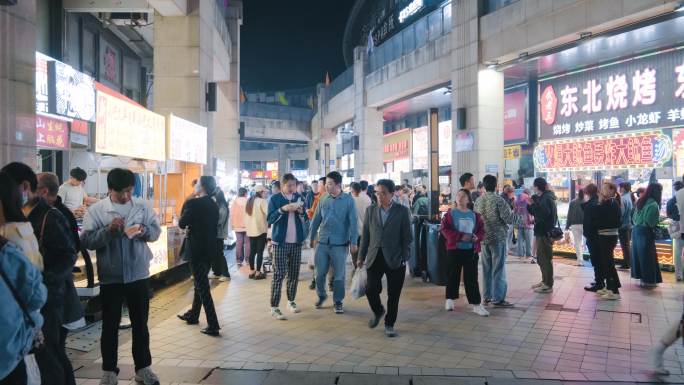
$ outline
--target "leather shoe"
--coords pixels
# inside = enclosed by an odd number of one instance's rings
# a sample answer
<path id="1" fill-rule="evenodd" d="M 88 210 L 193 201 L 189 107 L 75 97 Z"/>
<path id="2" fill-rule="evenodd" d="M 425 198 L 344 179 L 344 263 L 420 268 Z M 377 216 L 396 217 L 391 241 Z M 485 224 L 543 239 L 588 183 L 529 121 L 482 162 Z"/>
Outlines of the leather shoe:
<path id="1" fill-rule="evenodd" d="M 584 290 L 591 292 L 596 292 L 599 290 L 603 289 L 603 287 L 601 286 L 595 285 L 597 284 L 594 284 L 584 287 Z"/>
<path id="2" fill-rule="evenodd" d="M 385 313 L 385 312 L 384 308 L 380 313 L 376 314 L 375 313 L 371 319 L 370 319 L 368 324 L 370 329 L 372 329 L 378 326 L 378 325 Z"/>
<path id="3" fill-rule="evenodd" d="M 206 328 L 201 330 L 201 333 L 214 337 L 216 337 L 220 336 L 219 329 L 217 328 L 208 327 Z"/>
<path id="4" fill-rule="evenodd" d="M 191 318 L 190 315 L 186 314 L 182 314 L 184 315 L 177 315 L 178 319 L 179 319 L 186 322 L 189 325 L 195 325 L 199 324 L 199 321 L 196 319 Z"/>

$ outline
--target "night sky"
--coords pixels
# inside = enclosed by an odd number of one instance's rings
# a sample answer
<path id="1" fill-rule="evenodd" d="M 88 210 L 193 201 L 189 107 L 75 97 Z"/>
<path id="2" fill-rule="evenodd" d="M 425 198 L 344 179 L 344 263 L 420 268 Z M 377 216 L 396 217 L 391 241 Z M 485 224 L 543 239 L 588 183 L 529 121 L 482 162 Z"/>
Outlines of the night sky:
<path id="1" fill-rule="evenodd" d="M 311 87 L 324 80 L 326 71 L 330 72 L 331 78 L 344 71 L 345 67 L 342 48 L 342 41 L 346 21 L 355 0 L 244 0 L 244 21 L 241 33 L 241 86 L 246 91 L 271 91 Z"/>

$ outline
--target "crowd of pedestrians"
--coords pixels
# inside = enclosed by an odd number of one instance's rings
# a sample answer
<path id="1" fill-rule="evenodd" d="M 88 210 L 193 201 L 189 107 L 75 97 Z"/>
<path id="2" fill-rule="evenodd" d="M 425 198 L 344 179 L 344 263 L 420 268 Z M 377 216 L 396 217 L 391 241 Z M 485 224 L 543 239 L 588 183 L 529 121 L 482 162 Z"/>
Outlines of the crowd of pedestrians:
<path id="1" fill-rule="evenodd" d="M 85 326 L 83 310 L 75 289 L 72 272 L 80 249 L 96 250 L 102 309 L 102 385 L 118 384 L 118 338 L 123 306 L 127 306 L 133 333 L 132 349 L 136 380 L 147 385 L 160 383 L 152 368 L 148 324 L 150 293 L 149 284 L 151 252 L 148 243 L 156 241 L 162 232 L 156 213 L 146 201 L 132 196 L 136 177 L 130 170 L 115 168 L 107 174 L 108 196 L 100 201 L 86 195 L 82 184 L 88 175 L 81 169 L 72 170 L 68 181 L 61 185 L 55 173 L 37 174 L 26 164 L 10 163 L 0 170 L 0 273 L 4 282 L 0 289 L 5 308 L 1 317 L 7 327 L 0 331 L 0 384 L 24 384 L 35 366 L 44 383 L 73 385 L 75 380 L 65 347 L 68 332 Z M 303 248 L 313 248 L 311 289 L 316 293 L 315 309 L 331 308 L 335 314 L 343 314 L 348 268 L 367 269 L 365 292 L 371 315 L 367 326 L 375 329 L 383 319 L 385 336 L 395 338 L 400 298 L 413 245 L 420 237 L 417 225 L 430 218 L 430 197 L 425 186 L 398 185 L 384 178 L 371 185 L 365 181 L 351 183 L 349 193 L 344 191 L 341 174 L 334 171 L 308 185 L 287 174 L 269 186 L 241 187 L 230 204 L 212 176 L 201 176 L 182 208 L 178 226 L 186 231 L 182 253 L 192 271 L 194 291 L 192 306 L 177 318 L 190 325 L 199 324 L 201 308 L 205 310 L 207 326 L 200 332 L 213 337 L 220 336 L 221 326 L 210 289 L 210 278 L 226 281 L 231 278 L 223 246 L 232 228 L 236 235 L 236 264 L 249 264 L 249 279 L 267 279 L 267 264 L 273 268 L 270 286 L 270 315 L 277 320 L 288 319 L 280 307 L 283 282 L 286 286 L 287 310 L 293 315 L 303 311 L 296 302 Z M 584 249 L 588 251 L 595 280 L 583 289 L 596 293 L 599 300 L 621 300 L 619 275 L 614 252 L 619 241 L 622 249 L 623 265 L 644 289 L 654 290 L 662 280 L 655 247 L 663 190 L 662 185 L 652 182 L 635 197 L 629 182 L 590 184 L 578 188 L 561 228 L 556 195 L 545 178 L 535 178 L 531 186 L 507 185 L 499 190 L 499 179 L 487 174 L 479 184 L 470 172 L 459 177 L 460 188 L 441 215 L 440 232 L 446 252 L 442 257 L 446 278 L 445 311 L 456 311 L 462 279 L 468 304 L 475 315 L 488 317 L 491 307 L 506 308 L 516 306 L 508 300 L 507 260 L 511 254 L 538 264 L 541 278 L 531 289 L 542 295 L 554 292 L 553 244 L 563 237 L 574 246 L 577 266 L 585 266 Z M 674 248 L 677 281 L 682 279 L 681 250 L 684 244 L 679 214 L 684 208 L 684 181 L 666 206 Z M 682 333 L 673 325 L 650 351 L 657 373 L 666 374 L 661 355 Z M 387 293 L 386 305 L 380 300 L 384 277 Z M 83 219 L 80 236 L 77 220 Z M 332 305 L 326 304 L 331 291 Z"/>

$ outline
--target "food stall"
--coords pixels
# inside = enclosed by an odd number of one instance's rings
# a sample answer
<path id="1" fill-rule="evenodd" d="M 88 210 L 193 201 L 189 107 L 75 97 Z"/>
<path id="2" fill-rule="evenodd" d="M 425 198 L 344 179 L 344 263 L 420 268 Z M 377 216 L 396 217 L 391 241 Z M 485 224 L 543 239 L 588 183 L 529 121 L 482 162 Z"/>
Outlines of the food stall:
<path id="1" fill-rule="evenodd" d="M 681 159 L 684 119 L 684 52 L 680 49 L 670 49 L 651 54 L 639 56 L 589 69 L 571 72 L 539 80 L 539 141 L 533 155 L 536 172 L 546 175 L 559 199 L 558 211 L 563 226 L 570 199 L 574 197 L 576 191 L 589 183 L 599 184 L 603 181 L 631 182 L 633 191 L 653 181 L 663 184 L 662 216 L 665 214 L 665 203 L 673 195 L 672 180 L 684 172 L 676 160 Z M 665 231 L 658 231 L 657 250 L 659 262 L 663 265 L 673 265 L 671 241 Z M 574 246 L 562 243 L 555 246 L 554 251 L 574 253 Z M 623 258 L 619 245 L 614 253 L 617 260 Z"/>

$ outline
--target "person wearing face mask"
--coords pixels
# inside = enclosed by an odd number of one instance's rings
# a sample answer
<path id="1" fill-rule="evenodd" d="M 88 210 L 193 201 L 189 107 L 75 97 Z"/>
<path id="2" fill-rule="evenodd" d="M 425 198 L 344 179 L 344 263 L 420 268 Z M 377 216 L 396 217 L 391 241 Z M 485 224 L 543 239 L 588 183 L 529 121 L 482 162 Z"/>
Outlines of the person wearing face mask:
<path id="1" fill-rule="evenodd" d="M 2 170 L 8 173 L 19 187 L 23 204 L 22 211 L 30 221 L 43 258 L 43 280 L 48 292 L 47 302 L 41 311 L 44 321 L 42 330 L 45 337 L 45 347 L 36 353 L 36 360 L 40 369 L 42 383 L 49 384 L 64 384 L 71 385 L 75 384 L 72 367 L 60 339 L 64 316 L 65 301 L 68 295 L 66 283 L 71 276 L 76 259 L 76 251 L 67 221 L 60 212 L 49 205 L 47 201 L 37 194 L 37 176 L 28 165 L 16 161 L 5 166 Z"/>
<path id="2" fill-rule="evenodd" d="M 107 181 L 109 196 L 88 208 L 84 218 L 81 240 L 83 247 L 97 252 L 97 267 L 102 305 L 102 332 L 101 337 L 102 371 L 101 385 L 118 385 L 118 370 L 117 364 L 119 327 L 124 299 L 128 307 L 133 337 L 133 359 L 135 367 L 135 380 L 146 385 L 159 385 L 159 379 L 151 368 L 152 360 L 149 344 L 148 318 L 149 314 L 149 267 L 153 255 L 147 243 L 156 241 L 161 236 L 161 229 L 155 212 L 151 206 L 141 199 L 131 197 L 135 182 L 135 175 L 128 169 L 114 168 L 107 174 Z"/>
<path id="3" fill-rule="evenodd" d="M 199 323 L 200 310 L 204 305 L 208 327 L 202 330 L 202 333 L 212 336 L 219 336 L 219 325 L 211 294 L 207 275 L 212 261 L 217 253 L 217 224 L 219 220 L 219 209 L 216 203 L 209 194 L 216 189 L 216 183 L 214 178 L 210 176 L 202 176 L 196 188 L 197 198 L 186 201 L 181 211 L 181 216 L 179 220 L 179 228 L 188 229 L 188 244 L 191 268 L 194 279 L 194 297 L 191 309 L 182 315 L 177 316 L 191 326 Z"/>

